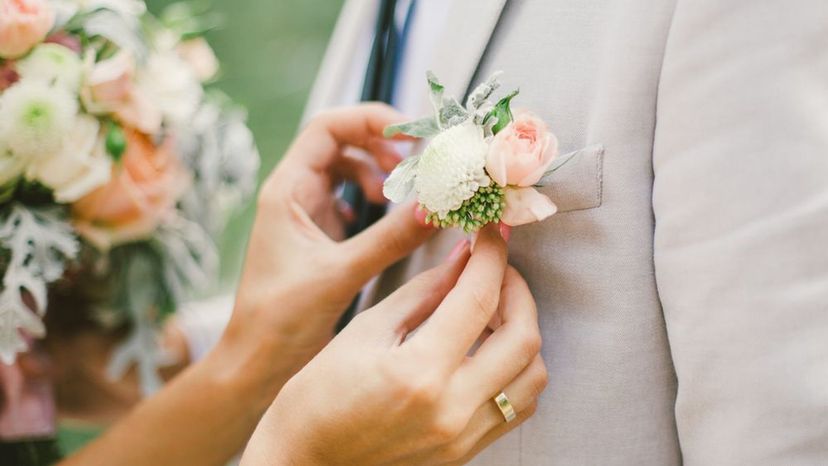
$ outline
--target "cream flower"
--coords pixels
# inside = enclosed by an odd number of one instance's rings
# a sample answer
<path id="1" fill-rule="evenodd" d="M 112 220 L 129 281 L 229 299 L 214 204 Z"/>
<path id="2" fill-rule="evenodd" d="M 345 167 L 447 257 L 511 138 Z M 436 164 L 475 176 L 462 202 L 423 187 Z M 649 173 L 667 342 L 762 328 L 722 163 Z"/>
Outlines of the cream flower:
<path id="1" fill-rule="evenodd" d="M 160 131 L 162 123 L 162 113 L 150 96 L 137 86 L 135 82 L 135 60 L 129 52 L 122 51 L 107 59 L 99 62 L 94 62 L 94 56 L 87 54 L 85 63 L 86 75 L 80 96 L 87 111 L 94 114 L 113 114 L 120 122 L 138 129 L 148 134 L 154 134 Z"/>
<path id="2" fill-rule="evenodd" d="M 192 68 L 197 78 L 202 81 L 206 81 L 215 76 L 219 68 L 219 63 L 212 49 L 204 38 L 198 38 L 192 39 L 179 43 L 176 49 L 181 58 Z"/>
<path id="3" fill-rule="evenodd" d="M 52 155 L 59 151 L 65 136 L 74 126 L 78 106 L 75 97 L 66 89 L 56 86 L 51 86 L 41 80 L 26 80 L 13 85 L 0 96 L 0 140 L 4 141 L 6 146 L 15 156 L 29 160 Z"/>
<path id="4" fill-rule="evenodd" d="M 36 180 L 53 190 L 56 201 L 60 203 L 72 203 L 96 188 L 107 183 L 111 176 L 111 159 L 106 151 L 98 120 L 88 115 L 81 115 L 77 119 L 72 130 L 64 140 L 61 151 L 53 155 L 33 161 L 27 169 L 27 179 Z"/>
<path id="5" fill-rule="evenodd" d="M 147 95 L 153 103 L 157 105 L 166 120 L 177 125 L 187 125 L 195 114 L 203 97 L 203 89 L 200 82 L 191 68 L 173 49 L 151 55 L 148 59 L 145 67 L 138 70 L 137 85 L 141 92 Z"/>
<path id="6" fill-rule="evenodd" d="M 30 54 L 16 63 L 16 70 L 22 79 L 41 79 L 51 84 L 57 85 L 73 92 L 78 92 L 83 72 L 83 65 L 79 56 L 72 50 L 62 45 L 51 43 L 37 45 Z"/>
<path id="7" fill-rule="evenodd" d="M 557 207 L 549 198 L 538 191 L 534 188 L 530 187 L 521 188 L 507 187 L 505 190 L 505 208 L 501 220 L 505 224 L 511 226 L 517 226 L 542 221 L 557 212 Z"/>
<path id="8" fill-rule="evenodd" d="M 491 180 L 484 170 L 488 148 L 481 128 L 471 123 L 466 123 L 451 128 L 437 135 L 426 148 L 418 163 L 415 187 L 420 203 L 431 212 L 435 213 L 442 219 L 451 211 L 460 207 L 464 201 L 472 197 L 480 187 L 490 186 Z"/>

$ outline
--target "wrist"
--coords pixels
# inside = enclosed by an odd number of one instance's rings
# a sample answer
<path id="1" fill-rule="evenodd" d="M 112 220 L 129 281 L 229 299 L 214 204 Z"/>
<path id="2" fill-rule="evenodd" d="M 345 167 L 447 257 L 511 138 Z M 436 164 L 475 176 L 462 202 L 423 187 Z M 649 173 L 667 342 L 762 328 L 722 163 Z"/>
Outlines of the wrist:
<path id="1" fill-rule="evenodd" d="M 293 466 L 297 465 L 310 466 L 323 466 L 328 463 L 317 458 L 309 452 L 307 439 L 303 439 L 301 434 L 297 435 L 290 427 L 297 427 L 288 414 L 280 411 L 277 401 L 272 404 L 259 421 L 255 431 L 246 446 L 239 466 Z M 299 431 L 301 432 L 306 420 L 298 420 Z"/>
<path id="2" fill-rule="evenodd" d="M 220 341 L 206 359 L 215 371 L 217 377 L 230 383 L 239 394 L 252 402 L 259 410 L 259 415 L 266 410 L 284 384 L 324 347 L 333 335 L 334 324 L 330 324 L 330 330 L 322 330 L 318 335 L 310 336 L 307 331 L 276 331 L 269 325 L 248 325 L 249 321 L 260 322 L 260 319 L 247 319 L 248 322 L 231 321 Z M 309 328 L 315 326 L 308 321 Z"/>

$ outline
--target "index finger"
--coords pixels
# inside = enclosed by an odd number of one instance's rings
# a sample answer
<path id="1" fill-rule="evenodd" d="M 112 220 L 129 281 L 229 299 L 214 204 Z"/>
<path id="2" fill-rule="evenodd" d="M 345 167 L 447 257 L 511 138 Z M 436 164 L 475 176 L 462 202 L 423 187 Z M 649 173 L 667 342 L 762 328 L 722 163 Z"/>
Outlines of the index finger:
<path id="1" fill-rule="evenodd" d="M 451 371 L 462 363 L 468 352 L 487 326 L 498 306 L 501 287 L 507 265 L 507 250 L 505 242 L 494 225 L 489 225 L 480 231 L 473 253 L 455 286 L 449 293 L 432 316 L 409 342 L 414 345 L 421 345 L 428 351 L 438 353 L 433 360 L 450 365 Z"/>
<path id="2" fill-rule="evenodd" d="M 285 156 L 285 160 L 304 160 L 312 169 L 326 169 L 340 158 L 342 146 L 352 146 L 364 149 L 374 156 L 381 166 L 393 166 L 401 160 L 400 156 L 389 142 L 384 140 L 383 131 L 386 126 L 397 123 L 405 119 L 403 115 L 388 105 L 377 103 L 371 103 L 349 107 L 345 107 L 329 110 L 314 117 L 298 136 Z M 408 138 L 395 138 L 402 140 Z M 312 154 L 309 159 L 308 154 Z"/>

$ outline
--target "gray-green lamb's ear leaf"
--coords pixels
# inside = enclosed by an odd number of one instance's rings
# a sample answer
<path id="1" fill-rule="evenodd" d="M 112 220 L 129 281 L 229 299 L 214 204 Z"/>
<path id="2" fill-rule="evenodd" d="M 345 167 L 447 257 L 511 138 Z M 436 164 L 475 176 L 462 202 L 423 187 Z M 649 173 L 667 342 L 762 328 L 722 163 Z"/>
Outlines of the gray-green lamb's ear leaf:
<path id="1" fill-rule="evenodd" d="M 443 94 L 445 89 L 433 72 L 427 70 L 427 79 L 430 90 L 430 99 L 435 112 L 438 116 L 443 106 Z"/>
<path id="2" fill-rule="evenodd" d="M 440 127 L 443 129 L 449 128 L 465 122 L 469 118 L 469 114 L 463 106 L 454 98 L 444 98 L 442 108 L 439 113 L 439 119 Z"/>
<path id="3" fill-rule="evenodd" d="M 434 117 L 426 117 L 418 120 L 387 126 L 383 132 L 384 137 L 389 138 L 399 134 L 403 134 L 419 138 L 428 138 L 434 136 L 439 133 L 440 129 Z"/>
<path id="4" fill-rule="evenodd" d="M 416 171 L 420 156 L 417 155 L 408 157 L 397 165 L 386 180 L 383 187 L 383 193 L 386 198 L 393 202 L 398 203 L 404 202 L 410 195 L 414 189 L 414 183 L 417 171 Z"/>
<path id="5" fill-rule="evenodd" d="M 494 107 L 490 112 L 485 121 L 492 117 L 497 118 L 497 123 L 492 128 L 493 134 L 496 134 L 501 130 L 510 124 L 514 119 L 510 107 L 510 103 L 513 98 L 518 95 L 519 90 L 515 90 L 497 102 Z"/>
<path id="6" fill-rule="evenodd" d="M 484 82 L 478 85 L 470 94 L 466 101 L 466 107 L 470 114 L 474 112 L 485 104 L 494 91 L 500 87 L 499 77 L 502 75 L 502 71 L 496 71 Z"/>

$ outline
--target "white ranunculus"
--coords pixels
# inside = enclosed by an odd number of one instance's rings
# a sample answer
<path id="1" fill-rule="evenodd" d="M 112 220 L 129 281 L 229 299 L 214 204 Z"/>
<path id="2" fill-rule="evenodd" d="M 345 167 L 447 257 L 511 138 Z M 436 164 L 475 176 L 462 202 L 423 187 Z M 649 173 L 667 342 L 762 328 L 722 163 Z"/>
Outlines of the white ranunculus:
<path id="1" fill-rule="evenodd" d="M 30 164 L 26 172 L 27 178 L 38 181 L 52 190 L 58 203 L 72 203 L 110 180 L 112 160 L 106 152 L 104 140 L 98 120 L 88 115 L 81 115 L 76 120 L 72 130 L 63 141 L 62 150 L 51 156 L 38 159 Z"/>
<path id="2" fill-rule="evenodd" d="M 78 105 L 76 96 L 60 86 L 52 86 L 41 80 L 22 80 L 5 91 L 0 97 L 0 138 L 13 155 L 28 161 L 52 155 L 59 151 L 65 136 L 72 129 L 77 115 Z"/>
<path id="3" fill-rule="evenodd" d="M 460 207 L 464 201 L 471 198 L 480 187 L 490 186 L 491 180 L 484 170 L 488 146 L 481 128 L 468 122 L 444 131 L 437 135 L 426 148 L 418 163 L 415 185 L 419 200 L 428 210 L 443 218 L 451 211 Z"/>
<path id="4" fill-rule="evenodd" d="M 15 68 L 23 80 L 36 79 L 43 80 L 50 84 L 58 85 L 72 92 L 78 92 L 83 72 L 82 60 L 74 51 L 62 45 L 50 43 L 45 43 L 37 46 L 23 59 L 18 61 Z"/>
<path id="5" fill-rule="evenodd" d="M 166 120 L 174 124 L 187 124 L 198 109 L 203 96 L 203 89 L 199 80 L 189 65 L 173 50 L 152 54 L 147 61 L 146 66 L 138 71 L 137 82 L 138 86 L 161 111 Z"/>

